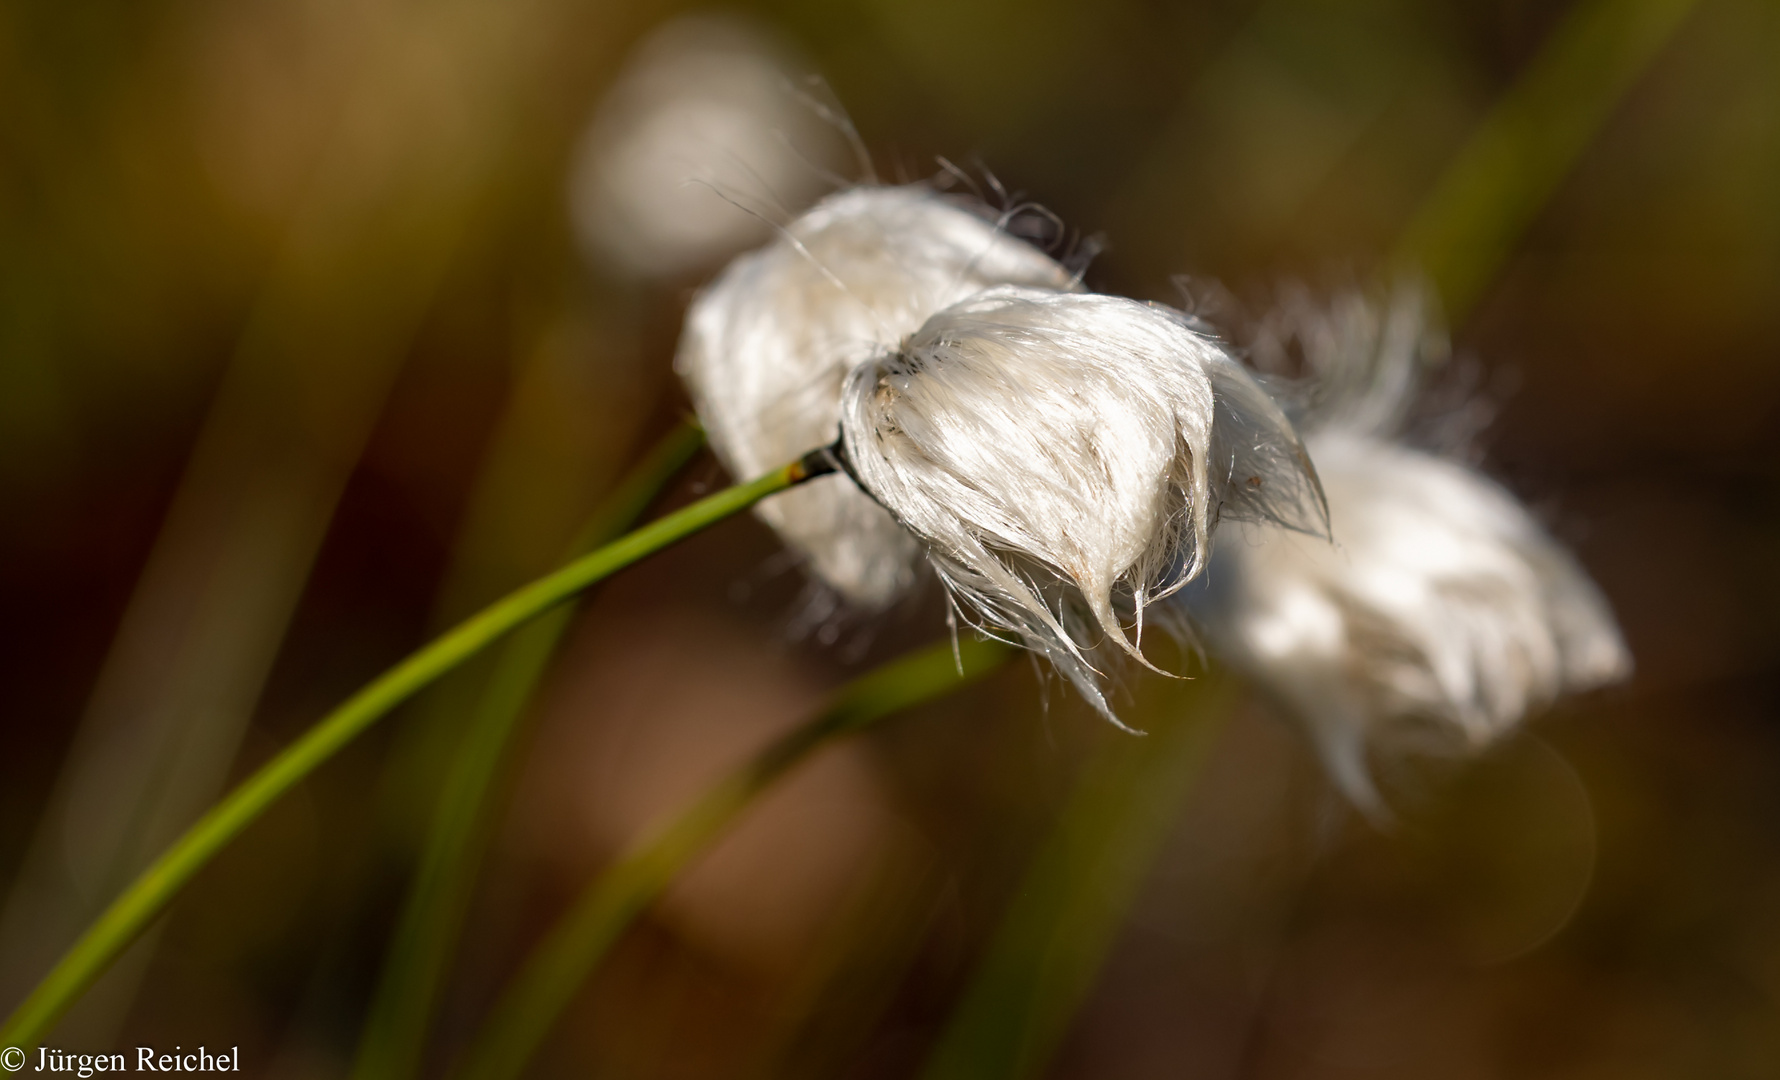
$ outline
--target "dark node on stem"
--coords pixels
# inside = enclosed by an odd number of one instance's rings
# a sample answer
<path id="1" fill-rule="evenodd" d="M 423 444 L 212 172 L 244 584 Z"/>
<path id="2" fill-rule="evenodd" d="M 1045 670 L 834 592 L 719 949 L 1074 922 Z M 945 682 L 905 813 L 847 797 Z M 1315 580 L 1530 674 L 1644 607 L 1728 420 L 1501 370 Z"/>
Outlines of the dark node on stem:
<path id="1" fill-rule="evenodd" d="M 810 451 L 797 464 L 798 475 L 793 479 L 793 485 L 818 476 L 836 472 L 844 473 L 867 497 L 882 506 L 882 501 L 861 482 L 847 453 L 843 435 L 830 445 Z"/>
<path id="2" fill-rule="evenodd" d="M 794 483 L 837 472 L 843 472 L 858 483 L 857 478 L 849 461 L 842 440 L 837 439 L 834 443 L 812 450 L 799 459 L 796 467 L 797 473 Z"/>

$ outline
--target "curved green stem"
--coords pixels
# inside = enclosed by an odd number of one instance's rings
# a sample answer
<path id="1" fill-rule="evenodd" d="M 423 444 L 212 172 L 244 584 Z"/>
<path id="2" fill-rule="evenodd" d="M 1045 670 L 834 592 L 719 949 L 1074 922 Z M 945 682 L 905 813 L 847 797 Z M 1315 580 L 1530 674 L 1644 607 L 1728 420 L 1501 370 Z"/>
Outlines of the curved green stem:
<path id="1" fill-rule="evenodd" d="M 767 746 L 746 764 L 706 790 L 691 806 L 635 847 L 588 887 L 570 910 L 538 944 L 493 1009 L 490 1018 L 468 1052 L 457 1080 L 510 1080 L 520 1074 L 585 979 L 625 929 L 692 859 L 709 847 L 763 790 L 820 746 L 837 736 L 858 730 L 891 713 L 940 696 L 998 668 L 1015 653 L 1012 647 L 994 640 L 971 640 L 930 646 L 873 670 L 844 687 L 818 716 Z"/>
<path id="2" fill-rule="evenodd" d="M 375 721 L 504 634 L 617 571 L 811 476 L 809 468 L 800 460 L 750 482 L 729 487 L 631 533 L 504 597 L 403 660 L 342 704 L 213 807 L 160 856 L 107 908 L 11 1016 L 0 1033 L 0 1046 L 33 1046 L 117 956 L 157 917 L 192 876 L 276 800 Z"/>
<path id="3" fill-rule="evenodd" d="M 488 813 L 496 783 L 510 755 L 515 730 L 573 614 L 573 606 L 562 605 L 515 633 L 501 648 L 492 671 L 473 698 L 471 713 L 444 783 L 358 1047 L 352 1075 L 363 1080 L 404 1080 L 419 1073 L 427 1032 L 467 911 L 488 831 Z M 570 546 L 569 556 L 580 554 L 630 528 L 665 484 L 679 472 L 705 442 L 700 428 L 687 422 L 665 436 L 609 494 Z"/>

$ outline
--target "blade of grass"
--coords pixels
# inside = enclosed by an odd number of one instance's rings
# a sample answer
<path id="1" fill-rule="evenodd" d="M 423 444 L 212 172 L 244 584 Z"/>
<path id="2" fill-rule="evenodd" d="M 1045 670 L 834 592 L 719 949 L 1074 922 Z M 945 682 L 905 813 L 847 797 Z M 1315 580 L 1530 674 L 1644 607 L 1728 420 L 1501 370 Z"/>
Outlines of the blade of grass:
<path id="1" fill-rule="evenodd" d="M 215 805 L 139 875 L 84 933 L 0 1028 L 0 1046 L 31 1046 L 161 912 L 192 876 L 271 804 L 370 725 L 429 684 L 517 626 L 545 612 L 616 571 L 813 476 L 810 466 L 799 460 L 751 481 L 727 488 L 633 532 L 505 596 L 397 664 L 342 704 Z"/>
<path id="2" fill-rule="evenodd" d="M 0 1001 L 11 1004 L 130 880 L 222 793 L 352 472 L 460 250 L 498 222 L 526 80 L 517 74 L 545 52 L 513 37 L 518 13 L 492 12 L 485 26 L 453 25 L 435 7 L 364 29 L 364 38 L 311 71 L 333 88 L 309 98 L 326 137 L 304 156 L 299 198 L 278 215 L 275 244 L 240 323 L 240 329 L 162 525 L 105 655 L 25 862 L 10 882 L 0 920 Z M 153 948 L 138 949 L 67 1035 L 73 1044 L 104 1045 L 128 1012 Z M 487 105 L 441 117 L 434 102 L 460 97 Z M 380 136 L 366 138 L 368 116 Z"/>
<path id="3" fill-rule="evenodd" d="M 1583 153 L 1635 80 L 1673 35 L 1698 0 L 1581 0 L 1564 17 L 1532 62 L 1488 114 L 1419 207 L 1392 255 L 1396 266 L 1431 276 L 1455 322 L 1468 314 L 1497 275 L 1523 233 Z"/>
<path id="4" fill-rule="evenodd" d="M 386 961 L 357 1052 L 353 1073 L 360 1080 L 404 1080 L 418 1073 L 439 991 L 459 937 L 487 837 L 491 792 L 509 757 L 515 729 L 575 610 L 564 604 L 515 633 L 502 648 L 476 702 L 440 794 L 433 820 Z M 704 443 L 702 431 L 688 422 L 668 434 L 632 469 L 586 523 L 571 546 L 571 557 L 623 533 Z"/>
<path id="5" fill-rule="evenodd" d="M 990 640 L 941 642 L 881 666 L 843 687 L 819 715 L 765 747 L 743 766 L 706 790 L 692 805 L 634 847 L 587 888 L 566 915 L 546 934 L 501 996 L 456 1074 L 459 1080 L 509 1080 L 520 1075 L 580 986 L 630 923 L 765 790 L 818 747 L 839 736 L 856 731 L 889 714 L 944 695 L 999 668 L 1015 653 L 1011 646 Z"/>
<path id="6" fill-rule="evenodd" d="M 1039 1073 L 1067 1029 L 1067 1023 L 1092 986 L 1125 915 L 1195 782 L 1236 696 L 1235 682 L 1214 673 L 1174 687 L 1144 721 L 1150 738 L 1116 738 L 1093 757 L 1032 863 L 923 1073 L 924 1080 L 1000 1080 Z"/>

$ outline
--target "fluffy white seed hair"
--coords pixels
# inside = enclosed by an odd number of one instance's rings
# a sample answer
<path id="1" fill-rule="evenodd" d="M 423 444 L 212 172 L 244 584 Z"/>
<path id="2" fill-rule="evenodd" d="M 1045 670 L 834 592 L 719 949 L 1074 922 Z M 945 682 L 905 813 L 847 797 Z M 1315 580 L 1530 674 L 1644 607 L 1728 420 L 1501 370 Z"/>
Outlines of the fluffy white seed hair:
<path id="1" fill-rule="evenodd" d="M 804 208 L 831 185 L 825 174 L 844 165 L 846 146 L 841 132 L 794 92 L 792 72 L 802 67 L 785 46 L 760 27 L 737 17 L 688 15 L 667 22 L 637 45 L 579 141 L 570 179 L 570 204 L 578 235 L 593 257 L 622 272 L 637 277 L 671 277 L 709 266 L 767 238 L 771 230 L 764 217 Z"/>
<path id="2" fill-rule="evenodd" d="M 1596 687 L 1628 675 L 1631 659 L 1603 596 L 1577 562 L 1510 493 L 1466 464 L 1401 445 L 1397 438 L 1415 391 L 1418 369 L 1445 352 L 1442 338 L 1427 333 L 1419 290 L 1400 290 L 1386 310 L 1351 292 L 1318 309 L 1295 298 L 1269 330 L 1296 340 L 1314 385 L 1299 421 L 1327 495 L 1334 546 L 1265 526 L 1222 538 L 1204 580 L 1185 599 L 1210 650 L 1250 676 L 1305 723 L 1335 780 L 1359 806 L 1378 815 L 1384 812 L 1369 770 L 1368 750 L 1467 751 L 1482 747 L 1564 692 Z"/>
<path id="3" fill-rule="evenodd" d="M 1081 638 L 1091 628 L 1139 661 L 1145 607 L 1170 595 L 1198 573 L 1207 557 L 1209 532 L 1221 512 L 1321 531 L 1322 508 L 1315 478 L 1288 419 L 1214 340 L 1178 311 L 1111 296 L 1004 287 L 952 306 L 929 319 L 903 346 L 853 370 L 842 399 L 844 444 L 857 480 L 928 545 L 931 561 L 968 619 L 987 628 L 1010 630 L 1052 661 L 1100 711 L 1112 717 L 1086 655 L 1095 646 Z M 1129 611 L 1136 635 L 1128 638 L 1123 613 Z M 1087 623 L 1071 615 L 1077 604 L 1086 609 Z"/>
<path id="4" fill-rule="evenodd" d="M 935 312 L 994 285 L 1008 283 L 1067 289 L 1074 280 L 1061 265 L 987 218 L 923 185 L 857 188 L 831 196 L 788 226 L 773 244 L 737 259 L 693 301 L 676 360 L 715 451 L 733 476 L 749 478 L 833 441 L 839 432 L 841 384 L 850 368 L 899 345 Z M 858 609 L 881 609 L 910 586 L 919 554 L 918 542 L 846 476 L 822 477 L 760 505 L 755 512 L 807 561 L 816 576 Z"/>

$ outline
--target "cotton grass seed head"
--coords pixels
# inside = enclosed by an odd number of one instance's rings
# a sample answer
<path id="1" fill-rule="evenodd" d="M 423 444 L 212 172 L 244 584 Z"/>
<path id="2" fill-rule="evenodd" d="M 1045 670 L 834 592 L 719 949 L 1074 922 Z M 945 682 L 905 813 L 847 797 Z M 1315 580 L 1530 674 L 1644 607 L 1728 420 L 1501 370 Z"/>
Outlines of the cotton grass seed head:
<path id="1" fill-rule="evenodd" d="M 1402 426 L 1431 349 L 1444 356 L 1444 341 L 1425 333 L 1418 296 L 1401 292 L 1385 310 L 1355 293 L 1338 298 L 1319 322 L 1306 307 L 1294 316 L 1306 365 L 1317 380 L 1302 424 L 1328 498 L 1333 546 L 1265 527 L 1222 538 L 1205 581 L 1184 596 L 1211 651 L 1244 671 L 1305 722 L 1338 784 L 1362 807 L 1380 812 L 1367 752 L 1463 752 L 1482 747 L 1561 694 L 1609 683 L 1628 674 L 1631 661 L 1609 607 L 1584 570 L 1509 492 L 1462 462 L 1412 448 L 1388 436 Z"/>
<path id="2" fill-rule="evenodd" d="M 1082 631 L 1093 630 L 1139 661 L 1144 612 L 1197 574 L 1207 558 L 1210 531 L 1222 512 L 1320 529 L 1322 510 L 1313 472 L 1287 419 L 1210 337 L 1178 311 L 1111 296 L 1004 287 L 959 303 L 931 317 L 905 343 L 854 369 L 843 393 L 842 439 L 858 482 L 928 545 L 931 562 L 968 618 L 991 629 L 1010 630 L 1047 657 L 1101 710 L 1111 715 L 1086 655 L 1095 648 Z"/>
<path id="3" fill-rule="evenodd" d="M 733 475 L 749 478 L 833 441 L 838 434 L 842 382 L 851 367 L 895 348 L 936 312 L 994 285 L 1014 284 L 1071 289 L 1072 275 L 1042 251 L 1008 234 L 992 219 L 923 185 L 855 188 L 829 197 L 785 228 L 774 243 L 737 259 L 698 295 L 690 308 L 676 361 L 718 456 Z M 823 477 L 760 505 L 755 512 L 808 562 L 815 575 L 857 608 L 882 609 L 912 583 L 920 546 L 888 513 L 845 476 Z"/>
<path id="4" fill-rule="evenodd" d="M 846 167 L 848 152 L 843 132 L 800 97 L 795 87 L 807 66 L 767 30 L 739 17 L 697 14 L 674 18 L 650 34 L 635 49 L 580 138 L 570 176 L 570 206 L 580 241 L 600 263 L 633 278 L 672 278 L 709 266 L 768 238 L 770 219 L 803 209 L 832 185 L 826 174 Z"/>

